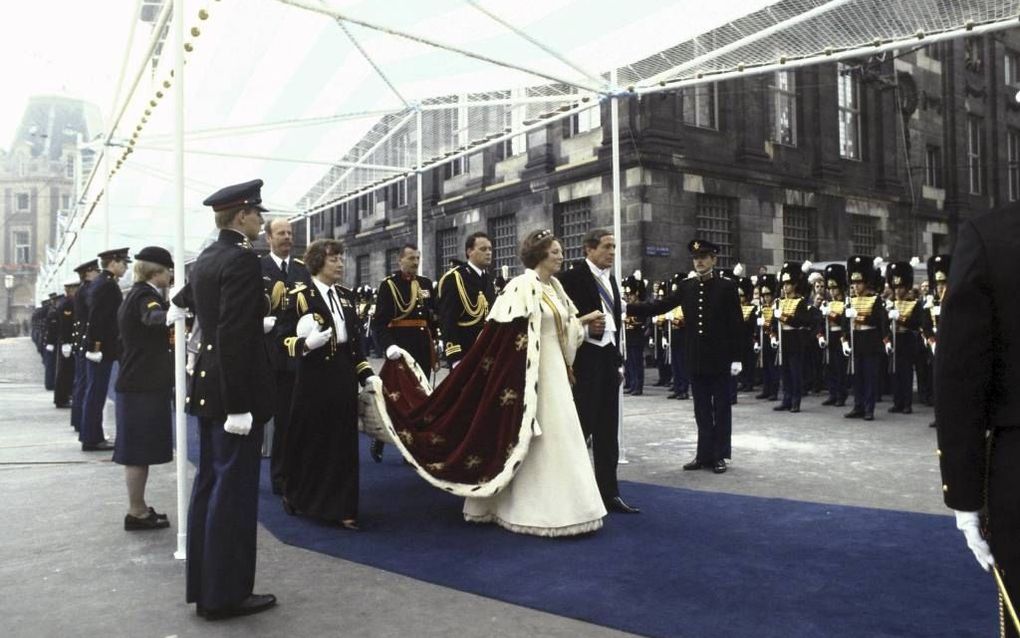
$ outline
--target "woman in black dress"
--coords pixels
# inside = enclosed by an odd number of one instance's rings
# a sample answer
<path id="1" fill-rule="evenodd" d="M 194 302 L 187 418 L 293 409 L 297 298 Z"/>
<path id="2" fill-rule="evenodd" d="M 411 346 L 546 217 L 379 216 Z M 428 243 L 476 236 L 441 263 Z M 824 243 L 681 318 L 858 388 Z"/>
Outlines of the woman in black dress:
<path id="1" fill-rule="evenodd" d="M 343 245 L 338 240 L 325 239 L 312 242 L 303 259 L 312 277 L 312 286 L 299 285 L 288 293 L 295 297 L 291 306 L 298 314 L 297 337 L 287 340 L 287 347 L 298 362 L 290 422 L 286 436 L 284 465 L 286 478 L 283 502 L 285 510 L 329 521 L 347 529 L 357 530 L 359 470 L 357 412 L 358 381 L 364 384 L 374 373 L 364 356 L 361 347 L 362 327 L 356 311 L 356 299 L 353 291 L 338 285 L 343 273 Z"/>
<path id="2" fill-rule="evenodd" d="M 142 249 L 134 258 L 134 284 L 123 300 L 117 314 L 122 348 L 119 371 L 116 384 L 116 436 L 113 461 L 124 466 L 130 507 L 124 521 L 125 530 L 142 530 L 166 528 L 170 525 L 167 518 L 147 505 L 144 495 L 150 465 L 167 463 L 173 460 L 171 393 L 173 378 L 172 350 L 165 319 L 168 304 L 164 297 L 164 291 L 170 284 L 173 274 L 173 262 L 169 252 L 161 247 L 151 246 Z"/>

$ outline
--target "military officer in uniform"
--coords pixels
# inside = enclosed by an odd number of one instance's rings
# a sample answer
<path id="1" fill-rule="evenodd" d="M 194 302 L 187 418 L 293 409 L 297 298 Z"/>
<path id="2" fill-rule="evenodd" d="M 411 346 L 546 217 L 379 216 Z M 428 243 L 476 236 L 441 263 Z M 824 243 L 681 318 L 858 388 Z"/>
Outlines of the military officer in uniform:
<path id="1" fill-rule="evenodd" d="M 113 446 L 105 437 L 103 427 L 103 413 L 108 393 L 113 364 L 119 357 L 119 333 L 117 313 L 123 298 L 118 282 L 126 271 L 129 263 L 128 248 L 106 250 L 98 255 L 102 271 L 90 285 L 88 291 L 88 317 L 85 335 L 86 385 L 83 410 L 79 436 L 83 451 L 113 450 Z"/>
<path id="2" fill-rule="evenodd" d="M 957 525 L 983 569 L 998 569 L 1005 589 L 1000 591 L 1000 628 L 1002 636 L 1018 637 L 1020 630 L 1008 610 L 1007 595 L 1015 611 L 1020 598 L 1020 457 L 1020 344 L 1014 321 L 1020 313 L 1015 264 L 1020 244 L 1020 217 L 1015 206 L 964 222 L 959 229 L 945 294 L 941 298 L 935 372 L 938 447 L 945 505 L 955 510 Z"/>
<path id="3" fill-rule="evenodd" d="M 65 295 L 56 310 L 57 329 L 56 340 L 56 373 L 54 387 L 54 403 L 57 408 L 69 408 L 75 372 L 75 361 L 72 355 L 72 347 L 74 339 L 74 305 L 76 295 L 81 282 L 76 274 L 64 282 Z"/>
<path id="4" fill-rule="evenodd" d="M 831 264 L 825 267 L 824 278 L 827 300 L 820 309 L 823 316 L 822 323 L 816 336 L 820 347 L 824 348 L 825 383 L 828 391 L 828 398 L 820 404 L 824 406 L 844 406 L 848 395 L 847 360 L 842 348 L 843 320 L 847 285 L 845 264 Z"/>
<path id="5" fill-rule="evenodd" d="M 669 354 L 669 340 L 668 336 L 670 328 L 667 324 L 664 316 L 652 318 L 653 349 L 655 357 L 655 361 L 658 372 L 658 378 L 654 386 L 659 387 L 672 387 L 672 369 Z M 669 288 L 669 281 L 657 281 L 653 286 L 652 291 L 653 299 L 657 300 L 662 298 L 666 295 Z"/>
<path id="6" fill-rule="evenodd" d="M 418 275 L 420 252 L 416 246 L 407 243 L 401 249 L 399 256 L 399 270 L 386 277 L 379 286 L 374 325 L 377 339 L 387 358 L 393 360 L 401 358 L 398 348 L 405 350 L 416 362 L 426 376 L 439 369 L 435 343 L 436 324 L 432 280 Z M 370 449 L 373 460 L 381 462 L 384 443 L 374 439 Z"/>
<path id="7" fill-rule="evenodd" d="M 935 354 L 937 350 L 938 333 L 940 321 L 941 303 L 947 291 L 948 278 L 951 262 L 951 256 L 947 254 L 931 256 L 927 262 L 928 284 L 930 294 L 926 296 L 922 310 L 922 334 L 924 338 L 925 352 L 931 358 L 932 376 L 936 376 L 935 363 Z M 931 394 L 936 395 L 938 391 L 936 384 L 932 383 Z M 936 422 L 932 421 L 930 425 L 935 428 Z"/>
<path id="8" fill-rule="evenodd" d="M 58 309 L 64 300 L 64 296 L 56 293 L 49 293 L 44 320 L 42 339 L 44 350 L 43 356 L 45 369 L 44 386 L 47 391 L 55 391 L 55 384 L 58 354 L 57 353 Z"/>
<path id="9" fill-rule="evenodd" d="M 628 315 L 624 320 L 626 349 L 625 370 L 625 385 L 624 392 L 633 396 L 643 396 L 645 366 L 644 353 L 647 325 L 648 321 L 643 321 Z M 634 274 L 624 279 L 623 284 L 624 299 L 629 303 L 637 303 L 643 300 L 645 294 L 646 284 L 640 277 L 640 272 L 636 270 Z"/>
<path id="10" fill-rule="evenodd" d="M 72 355 L 75 361 L 75 369 L 71 401 L 71 425 L 76 432 L 80 431 L 87 380 L 86 360 L 84 356 L 85 352 L 85 335 L 88 324 L 88 289 L 91 283 L 100 274 L 97 260 L 93 259 L 79 265 L 74 269 L 80 278 L 81 284 L 75 296 L 73 309 L 74 317 L 74 330 L 71 343 L 72 347 Z"/>
<path id="11" fill-rule="evenodd" d="M 667 341 L 670 353 L 670 359 L 672 382 L 672 392 L 667 399 L 689 400 L 690 381 L 687 370 L 685 353 L 687 329 L 683 308 L 679 305 L 652 319 L 655 323 L 664 322 L 667 329 Z M 673 274 L 669 288 L 670 294 L 676 293 L 681 282 L 686 278 L 685 274 L 678 272 Z"/>
<path id="12" fill-rule="evenodd" d="M 843 325 L 842 345 L 844 354 L 853 358 L 854 390 L 854 408 L 843 416 L 846 418 L 862 418 L 869 421 L 874 420 L 874 410 L 878 389 L 881 357 L 887 341 L 888 320 L 883 299 L 873 291 L 877 270 L 871 257 L 858 255 L 850 258 L 847 263 L 852 296 L 844 311 L 845 321 Z"/>
<path id="13" fill-rule="evenodd" d="M 776 363 L 776 351 L 778 347 L 778 340 L 774 332 L 775 304 L 775 296 L 779 289 L 776 275 L 767 273 L 759 276 L 758 284 L 760 304 L 760 314 L 756 321 L 759 331 L 758 335 L 760 360 L 762 372 L 762 391 L 754 398 L 772 401 L 778 400 L 779 382 L 779 373 Z"/>
<path id="14" fill-rule="evenodd" d="M 917 300 L 910 297 L 913 284 L 913 268 L 909 262 L 894 262 L 887 265 L 886 278 L 893 290 L 895 297 L 887 311 L 891 323 L 890 330 L 892 336 L 889 346 L 892 352 L 894 370 L 892 372 L 893 405 L 887 410 L 892 413 L 912 414 L 913 383 L 915 362 L 920 353 L 920 329 L 922 314 Z"/>
<path id="15" fill-rule="evenodd" d="M 291 223 L 285 219 L 277 218 L 265 223 L 264 232 L 271 251 L 260 259 L 264 289 L 271 302 L 270 314 L 263 318 L 266 348 L 274 375 L 276 403 L 273 416 L 270 471 L 272 491 L 278 495 L 283 494 L 284 478 L 283 466 L 285 435 L 289 421 L 296 370 L 295 360 L 289 356 L 284 342 L 295 334 L 295 313 L 287 312 L 291 297 L 286 293 L 299 285 L 310 286 L 310 276 L 302 261 L 292 256 L 293 232 Z"/>
<path id="16" fill-rule="evenodd" d="M 730 398 L 730 377 L 738 375 L 742 370 L 740 342 L 742 318 L 736 283 L 713 274 L 720 248 L 710 241 L 697 239 L 688 244 L 696 275 L 681 282 L 674 293 L 662 301 L 627 306 L 627 313 L 639 316 L 657 313 L 679 305 L 683 307 L 688 326 L 686 345 L 687 368 L 691 376 L 695 413 L 698 429 L 697 457 L 683 466 L 684 470 L 710 469 L 720 474 L 728 470 L 725 459 L 731 458 L 732 408 Z"/>
<path id="17" fill-rule="evenodd" d="M 468 261 L 450 269 L 440 280 L 438 298 L 439 318 L 445 342 L 445 356 L 453 368 L 466 355 L 483 328 L 488 310 L 495 297 L 495 290 L 492 277 L 488 271 L 492 256 L 492 246 L 490 238 L 485 233 L 477 232 L 468 236 L 465 242 L 465 254 Z"/>
<path id="18" fill-rule="evenodd" d="M 199 420 L 200 454 L 188 516 L 187 603 L 197 603 L 197 614 L 211 620 L 260 612 L 276 604 L 275 596 L 254 594 L 258 490 L 263 425 L 272 417 L 274 407 L 272 375 L 264 343 L 263 320 L 270 308 L 263 289 L 261 266 L 250 242 L 257 238 L 262 224 L 261 179 L 222 188 L 202 203 L 212 207 L 219 232 L 217 240 L 205 248 L 194 263 L 189 284 L 191 295 L 177 293 L 167 318 L 169 322 L 182 317 L 190 295 L 203 335 L 189 387 L 188 411 Z"/>
<path id="19" fill-rule="evenodd" d="M 774 332 L 777 336 L 779 365 L 781 369 L 783 396 L 781 403 L 772 409 L 776 411 L 787 410 L 794 413 L 800 412 L 802 398 L 804 393 L 805 367 L 805 358 L 809 343 L 809 332 L 814 326 L 814 320 L 807 302 L 803 295 L 806 287 L 799 264 L 787 262 L 782 265 L 779 277 L 782 286 L 781 297 L 774 306 Z"/>
<path id="20" fill-rule="evenodd" d="M 742 315 L 741 357 L 742 370 L 738 378 L 739 383 L 738 390 L 752 392 L 754 387 L 755 349 L 758 331 L 756 321 L 760 313 L 757 307 L 752 303 L 754 284 L 750 278 L 745 276 L 738 276 L 736 280 Z"/>

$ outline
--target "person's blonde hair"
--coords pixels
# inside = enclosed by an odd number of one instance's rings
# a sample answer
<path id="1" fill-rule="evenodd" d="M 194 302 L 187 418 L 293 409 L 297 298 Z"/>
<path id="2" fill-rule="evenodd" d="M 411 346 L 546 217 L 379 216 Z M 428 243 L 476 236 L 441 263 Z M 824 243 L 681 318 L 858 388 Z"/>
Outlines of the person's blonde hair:
<path id="1" fill-rule="evenodd" d="M 133 264 L 133 279 L 137 282 L 146 282 L 162 272 L 168 270 L 165 266 L 154 262 L 136 259 Z"/>

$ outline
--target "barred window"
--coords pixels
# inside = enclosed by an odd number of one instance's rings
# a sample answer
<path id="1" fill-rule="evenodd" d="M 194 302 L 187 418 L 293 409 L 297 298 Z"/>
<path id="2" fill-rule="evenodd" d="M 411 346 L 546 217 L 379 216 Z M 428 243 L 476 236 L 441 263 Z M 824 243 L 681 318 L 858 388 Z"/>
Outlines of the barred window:
<path id="1" fill-rule="evenodd" d="M 797 116 L 795 74 L 791 71 L 778 71 L 773 75 L 772 98 L 770 102 L 771 114 L 771 138 L 774 142 L 789 146 L 797 146 L 796 132 Z"/>
<path id="2" fill-rule="evenodd" d="M 717 265 L 724 268 L 732 266 L 737 260 L 734 254 L 736 243 L 736 231 L 734 219 L 734 212 L 737 201 L 733 198 L 699 194 L 697 198 L 697 236 L 719 245 L 720 249 Z"/>
<path id="3" fill-rule="evenodd" d="M 926 146 L 925 163 L 925 185 L 940 189 L 942 185 L 942 167 L 941 150 L 939 146 L 933 145 Z"/>
<path id="4" fill-rule="evenodd" d="M 837 80 L 838 84 L 838 106 L 840 154 L 844 159 L 861 160 L 860 85 L 855 70 L 839 63 Z"/>
<path id="5" fill-rule="evenodd" d="M 370 253 L 356 256 L 355 267 L 355 276 L 356 286 L 372 285 L 369 280 L 370 274 Z"/>
<path id="6" fill-rule="evenodd" d="M 983 122 L 981 118 L 973 116 L 969 116 L 967 121 L 968 141 L 967 154 L 969 178 L 969 193 L 977 195 L 982 194 L 984 189 L 984 169 L 982 161 L 983 135 Z"/>
<path id="7" fill-rule="evenodd" d="M 1020 129 L 1009 128 L 1007 134 L 1007 147 L 1008 193 L 1009 201 L 1017 201 L 1020 197 Z"/>
<path id="8" fill-rule="evenodd" d="M 852 250 L 853 254 L 870 255 L 874 255 L 877 247 L 877 218 L 866 215 L 851 214 L 851 228 Z"/>
<path id="9" fill-rule="evenodd" d="M 492 218 L 489 222 L 489 228 L 488 233 L 492 239 L 493 250 L 492 268 L 499 271 L 505 264 L 513 276 L 521 271 L 518 255 L 517 219 L 514 214 Z"/>
<path id="10" fill-rule="evenodd" d="M 1004 61 L 1003 65 L 1004 73 L 1004 79 L 1006 86 L 1013 87 L 1020 85 L 1020 54 L 1014 51 L 1007 50 L 1004 56 Z"/>
<path id="11" fill-rule="evenodd" d="M 392 273 L 399 270 L 399 258 L 401 250 L 400 247 L 386 250 L 386 260 L 387 274 Z"/>
<path id="12" fill-rule="evenodd" d="M 436 232 L 436 265 L 435 272 L 437 275 L 437 279 L 450 268 L 451 260 L 459 257 L 458 250 L 458 229 L 455 227 Z"/>
<path id="13" fill-rule="evenodd" d="M 816 213 L 815 209 L 797 206 L 785 206 L 783 210 L 783 222 L 784 260 L 800 262 L 814 259 L 815 234 L 813 220 Z"/>
<path id="14" fill-rule="evenodd" d="M 591 205 L 589 197 L 575 200 L 554 205 L 554 231 L 560 242 L 564 253 L 564 259 L 569 262 L 583 258 L 584 254 L 582 241 L 585 233 L 591 229 Z"/>

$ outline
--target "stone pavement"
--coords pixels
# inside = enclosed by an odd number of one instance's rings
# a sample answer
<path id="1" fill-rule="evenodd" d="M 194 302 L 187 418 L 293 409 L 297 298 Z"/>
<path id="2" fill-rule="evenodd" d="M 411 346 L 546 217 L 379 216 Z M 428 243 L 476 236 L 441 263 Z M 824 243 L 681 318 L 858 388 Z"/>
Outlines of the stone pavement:
<path id="1" fill-rule="evenodd" d="M 173 558 L 176 542 L 175 480 L 173 463 L 151 468 L 148 501 L 171 516 L 172 528 L 158 532 L 128 533 L 121 528 L 126 502 L 122 469 L 109 461 L 109 454 L 81 452 L 65 410 L 57 410 L 42 386 L 42 366 L 28 338 L 0 339 L 0 476 L 4 501 L 0 529 L 0 636 L 39 636 L 457 636 L 496 638 L 515 636 L 625 636 L 621 632 L 457 591 L 285 545 L 260 528 L 256 591 L 276 593 L 281 602 L 277 610 L 216 624 L 199 619 L 184 601 L 184 563 Z M 842 419 L 845 409 L 820 407 L 821 396 L 805 399 L 801 414 L 774 413 L 771 405 L 742 394 L 734 412 L 733 462 L 728 473 L 682 472 L 679 466 L 694 456 L 695 430 L 691 401 L 665 400 L 665 390 L 648 386 L 643 397 L 625 397 L 623 443 L 628 464 L 620 466 L 620 479 L 702 490 L 942 514 L 953 524 L 942 504 L 930 407 L 909 415 L 888 415 L 880 403 L 875 422 Z"/>

